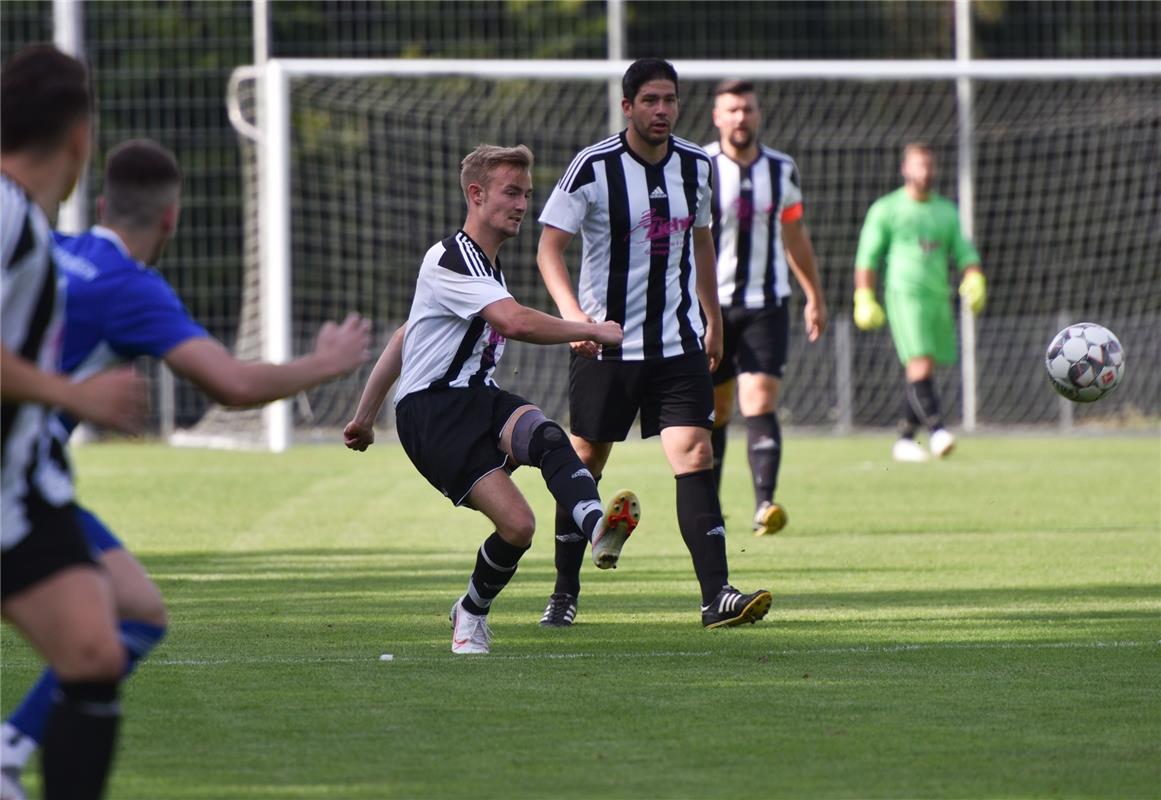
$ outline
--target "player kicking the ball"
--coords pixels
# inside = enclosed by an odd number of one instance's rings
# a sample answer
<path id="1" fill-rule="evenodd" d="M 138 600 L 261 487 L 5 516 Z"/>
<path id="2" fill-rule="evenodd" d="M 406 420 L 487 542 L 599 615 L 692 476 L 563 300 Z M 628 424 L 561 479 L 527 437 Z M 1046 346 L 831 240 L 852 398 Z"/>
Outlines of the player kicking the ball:
<path id="1" fill-rule="evenodd" d="M 517 304 L 508 290 L 498 257 L 502 242 L 517 235 L 531 196 L 533 153 L 524 145 L 508 148 L 482 144 L 462 160 L 460 182 L 469 207 L 463 228 L 430 248 L 423 259 L 408 321 L 393 336 L 369 377 L 354 418 L 343 431 L 347 448 L 362 451 L 374 441 L 373 422 L 391 386 L 400 378 L 395 398 L 397 432 L 406 453 L 422 475 L 456 505 L 465 505 L 485 513 L 497 529 L 480 547 L 466 593 L 451 606 L 453 654 L 489 653 L 491 634 L 486 618 L 493 602 L 512 577 L 534 534 L 534 515 L 508 473 L 519 465 L 537 466 L 553 496 L 591 543 L 593 563 L 604 570 L 616 566 L 623 544 L 640 520 L 639 502 L 633 492 L 620 491 L 603 512 L 595 482 L 574 451 L 564 430 L 529 402 L 498 387 L 492 376 L 508 338 L 539 344 L 557 344 L 583 340 L 606 346 L 620 346 L 623 335 L 619 323 L 569 322 Z"/>

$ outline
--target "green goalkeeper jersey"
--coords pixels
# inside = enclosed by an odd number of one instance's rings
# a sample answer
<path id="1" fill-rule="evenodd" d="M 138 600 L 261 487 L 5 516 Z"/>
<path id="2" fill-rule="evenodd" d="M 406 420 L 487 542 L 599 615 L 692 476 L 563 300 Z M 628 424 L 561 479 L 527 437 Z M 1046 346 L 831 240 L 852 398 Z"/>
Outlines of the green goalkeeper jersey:
<path id="1" fill-rule="evenodd" d="M 926 201 L 914 200 L 901 188 L 875 201 L 869 210 L 860 235 L 856 257 L 856 267 L 878 271 L 884 259 L 887 266 L 884 287 L 884 292 L 928 295 L 949 296 L 949 259 L 953 257 L 959 270 L 980 262 L 978 253 L 971 243 L 962 235 L 956 206 L 949 200 L 933 192 Z"/>

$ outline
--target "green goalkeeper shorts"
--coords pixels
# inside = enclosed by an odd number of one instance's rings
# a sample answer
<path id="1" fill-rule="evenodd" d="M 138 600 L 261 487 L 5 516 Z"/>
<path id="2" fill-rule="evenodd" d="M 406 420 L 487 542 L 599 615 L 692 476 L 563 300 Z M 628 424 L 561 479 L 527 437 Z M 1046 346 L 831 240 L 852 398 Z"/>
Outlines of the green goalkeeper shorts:
<path id="1" fill-rule="evenodd" d="M 885 296 L 885 308 L 891 333 L 899 359 L 905 365 L 912 359 L 923 356 L 931 357 L 939 364 L 954 364 L 958 355 L 957 336 L 950 303 L 947 298 L 936 295 L 893 292 L 887 292 Z"/>

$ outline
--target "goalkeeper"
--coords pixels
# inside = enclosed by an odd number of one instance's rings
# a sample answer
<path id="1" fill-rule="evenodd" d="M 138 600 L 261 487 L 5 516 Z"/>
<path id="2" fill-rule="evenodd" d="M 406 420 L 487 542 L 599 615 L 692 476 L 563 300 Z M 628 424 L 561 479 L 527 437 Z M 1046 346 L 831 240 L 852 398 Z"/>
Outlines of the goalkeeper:
<path id="1" fill-rule="evenodd" d="M 901 170 L 905 185 L 875 202 L 869 210 L 860 235 L 856 257 L 854 319 L 860 330 L 871 331 L 888 322 L 896 350 L 906 372 L 906 385 L 899 439 L 892 450 L 895 461 L 922 462 L 929 457 L 914 437 L 921 424 L 931 432 L 928 443 L 932 456 L 945 457 L 954 449 L 955 437 L 945 428 L 939 401 L 932 381 L 935 365 L 956 363 L 957 343 L 950 301 L 949 258 L 953 258 L 963 274 L 958 293 L 974 314 L 982 312 L 986 297 L 986 286 L 978 252 L 962 234 L 955 204 L 931 190 L 936 164 L 931 146 L 913 142 L 904 147 Z M 884 292 L 886 312 L 875 298 L 876 275 L 883 261 L 886 265 Z"/>

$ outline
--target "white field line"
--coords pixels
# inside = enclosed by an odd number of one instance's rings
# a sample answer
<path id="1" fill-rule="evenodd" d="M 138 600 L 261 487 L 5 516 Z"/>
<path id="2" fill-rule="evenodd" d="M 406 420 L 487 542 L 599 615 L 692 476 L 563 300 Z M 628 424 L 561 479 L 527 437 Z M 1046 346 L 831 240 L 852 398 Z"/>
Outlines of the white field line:
<path id="1" fill-rule="evenodd" d="M 868 655 L 932 651 L 972 650 L 978 651 L 1033 650 L 1080 650 L 1146 648 L 1161 648 L 1161 641 L 1143 641 L 1046 642 L 1038 643 L 960 643 L 938 644 L 906 643 L 827 648 L 786 649 L 746 653 L 743 658 L 768 657 L 789 657 L 827 655 Z M 313 657 L 297 655 L 260 657 L 182 658 L 150 659 L 146 662 L 149 667 L 203 667 L 245 665 L 351 664 L 378 661 L 378 655 L 362 656 Z M 524 661 L 617 660 L 681 658 L 738 657 L 737 653 L 704 650 L 700 651 L 654 651 L 599 653 L 584 652 L 578 653 L 491 654 L 484 661 Z M 412 655 L 394 654 L 393 663 L 479 663 L 480 659 L 455 657 L 447 653 L 439 655 Z M 8 666 L 32 666 L 38 663 L 30 659 L 8 660 Z"/>
<path id="2" fill-rule="evenodd" d="M 905 652 L 965 650 L 995 651 L 1014 650 L 1077 650 L 1161 647 L 1161 640 L 1155 641 L 1125 641 L 1010 643 L 895 644 L 891 645 L 826 648 L 787 649 L 745 654 L 746 658 L 762 656 L 792 657 L 796 656 L 882 654 Z M 679 658 L 733 657 L 737 654 L 706 650 L 702 651 L 653 651 L 610 653 L 586 653 L 490 654 L 486 660 L 522 661 L 652 659 Z M 289 656 L 191 659 L 150 659 L 148 665 L 159 666 L 281 665 L 361 663 L 379 660 L 377 654 L 358 657 L 323 657 Z M 394 663 L 423 662 L 477 663 L 480 659 L 462 659 L 450 655 L 394 655 Z"/>

